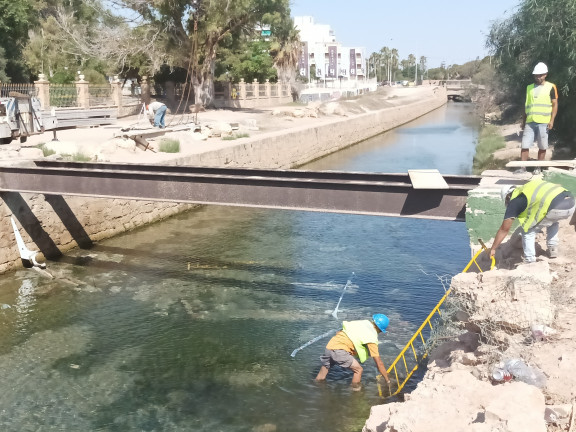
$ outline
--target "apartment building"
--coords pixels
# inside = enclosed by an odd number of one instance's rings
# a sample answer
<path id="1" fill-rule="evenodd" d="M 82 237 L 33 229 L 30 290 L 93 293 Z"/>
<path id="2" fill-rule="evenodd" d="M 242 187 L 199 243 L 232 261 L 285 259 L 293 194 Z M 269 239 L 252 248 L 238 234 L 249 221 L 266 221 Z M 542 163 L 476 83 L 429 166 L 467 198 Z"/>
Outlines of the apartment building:
<path id="1" fill-rule="evenodd" d="M 313 17 L 309 16 L 294 17 L 294 25 L 300 32 L 300 37 L 303 43 L 303 48 L 299 63 L 300 75 L 305 76 L 311 81 L 318 80 L 328 81 L 357 80 L 364 80 L 366 72 L 365 47 L 347 47 L 338 42 L 334 32 L 329 25 L 315 23 Z"/>

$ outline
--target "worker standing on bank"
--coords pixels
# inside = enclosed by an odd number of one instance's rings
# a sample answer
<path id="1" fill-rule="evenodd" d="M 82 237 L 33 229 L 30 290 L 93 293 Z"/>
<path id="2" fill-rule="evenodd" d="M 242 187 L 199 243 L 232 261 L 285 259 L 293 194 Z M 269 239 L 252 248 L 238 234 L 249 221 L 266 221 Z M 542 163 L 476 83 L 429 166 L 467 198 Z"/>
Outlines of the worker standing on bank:
<path id="1" fill-rule="evenodd" d="M 508 185 L 502 188 L 501 194 L 506 206 L 506 210 L 502 224 L 496 235 L 490 251 L 490 257 L 494 256 L 497 249 L 509 232 L 515 218 L 517 218 L 521 228 L 524 257 L 524 263 L 536 262 L 535 241 L 536 234 L 546 227 L 548 253 L 550 258 L 558 258 L 559 224 L 560 220 L 571 218 L 574 213 L 576 205 L 575 199 L 570 192 L 559 185 L 545 181 L 537 177 L 524 185 L 517 187 Z"/>
<path id="2" fill-rule="evenodd" d="M 549 132 L 553 127 L 558 108 L 558 93 L 555 84 L 546 81 L 548 70 L 547 65 L 541 62 L 535 66 L 533 71 L 534 83 L 527 86 L 525 105 L 525 111 L 523 116 L 522 125 L 523 133 L 521 147 L 521 161 L 527 161 L 529 157 L 529 150 L 536 139 L 538 148 L 538 161 L 544 160 L 548 146 L 548 138 Z M 526 168 L 522 167 L 516 172 L 525 172 Z M 540 168 L 536 168 L 534 174 L 540 174 Z"/>
<path id="3" fill-rule="evenodd" d="M 158 127 L 162 129 L 165 128 L 165 116 L 167 109 L 166 105 L 160 102 L 156 101 L 147 105 L 148 115 L 154 119 L 153 126 Z"/>
<path id="4" fill-rule="evenodd" d="M 363 368 L 360 363 L 364 363 L 369 356 L 373 358 L 380 373 L 389 385 L 390 381 L 385 367 L 380 357 L 378 350 L 378 333 L 385 333 L 390 321 L 387 316 L 382 314 L 375 314 L 371 320 L 344 321 L 342 330 L 337 333 L 328 343 L 323 354 L 320 358 L 322 365 L 315 381 L 323 381 L 326 377 L 331 367 L 335 365 L 352 370 L 353 376 L 351 385 L 353 390 L 360 390 Z M 359 361 L 353 356 L 358 355 Z"/>

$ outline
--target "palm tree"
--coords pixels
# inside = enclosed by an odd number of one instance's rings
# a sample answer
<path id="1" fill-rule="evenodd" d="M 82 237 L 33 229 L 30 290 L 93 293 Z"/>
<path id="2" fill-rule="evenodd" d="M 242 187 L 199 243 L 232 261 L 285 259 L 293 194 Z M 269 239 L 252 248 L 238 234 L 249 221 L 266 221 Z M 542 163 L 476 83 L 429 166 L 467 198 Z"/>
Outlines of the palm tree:
<path id="1" fill-rule="evenodd" d="M 278 78 L 280 82 L 294 83 L 297 75 L 299 58 L 302 51 L 302 43 L 300 39 L 299 31 L 292 23 L 284 35 L 280 35 L 273 40 L 271 44 L 270 53 L 274 59 L 274 66 L 278 73 Z"/>
<path id="2" fill-rule="evenodd" d="M 394 81 L 394 74 L 395 72 L 398 68 L 399 57 L 399 53 L 397 49 L 392 49 L 391 52 L 391 62 L 392 60 L 391 68 L 392 73 L 391 71 L 392 78 L 391 76 L 392 81 Z"/>

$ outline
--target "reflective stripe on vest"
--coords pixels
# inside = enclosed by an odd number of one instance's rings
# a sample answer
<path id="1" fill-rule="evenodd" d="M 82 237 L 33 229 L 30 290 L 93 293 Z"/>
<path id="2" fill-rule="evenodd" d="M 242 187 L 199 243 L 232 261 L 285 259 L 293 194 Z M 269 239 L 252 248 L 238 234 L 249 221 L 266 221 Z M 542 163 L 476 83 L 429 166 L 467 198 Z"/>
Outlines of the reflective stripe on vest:
<path id="1" fill-rule="evenodd" d="M 526 196 L 528 204 L 525 210 L 518 216 L 518 220 L 525 233 L 538 224 L 546 215 L 553 199 L 566 190 L 559 185 L 543 181 L 540 179 L 535 179 L 525 184 L 524 186 L 516 188 L 513 193 L 511 199 L 514 199 L 522 193 Z"/>
<path id="2" fill-rule="evenodd" d="M 534 94 L 535 84 L 527 85 L 525 110 L 527 117 L 526 122 L 545 123 L 549 123 L 551 118 L 552 110 L 552 101 L 550 94 L 555 85 L 546 81 L 545 83 L 539 86 L 537 95 Z"/>
<path id="3" fill-rule="evenodd" d="M 361 320 L 359 321 L 343 321 L 343 331 L 353 343 L 361 363 L 365 362 L 369 355 L 369 351 L 365 344 L 370 343 L 378 344 L 378 333 L 370 320 Z"/>

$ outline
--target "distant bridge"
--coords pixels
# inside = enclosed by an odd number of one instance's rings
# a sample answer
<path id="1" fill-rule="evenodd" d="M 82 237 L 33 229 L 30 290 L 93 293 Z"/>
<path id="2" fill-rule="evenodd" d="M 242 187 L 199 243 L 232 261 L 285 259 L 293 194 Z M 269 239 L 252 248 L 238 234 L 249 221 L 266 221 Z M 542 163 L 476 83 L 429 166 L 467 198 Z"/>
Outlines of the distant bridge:
<path id="1" fill-rule="evenodd" d="M 447 90 L 447 94 L 448 100 L 453 100 L 459 102 L 466 101 L 470 100 L 469 90 L 472 89 L 484 90 L 486 86 L 482 85 L 473 84 L 470 78 L 465 80 L 444 80 L 439 83 L 445 85 Z"/>

